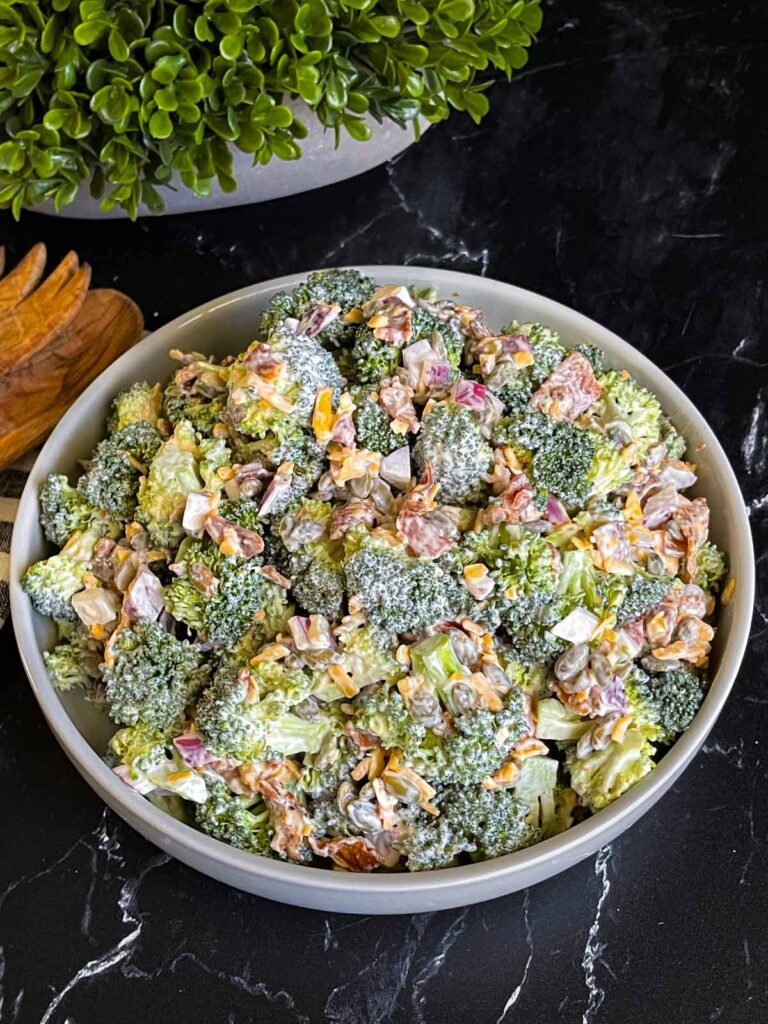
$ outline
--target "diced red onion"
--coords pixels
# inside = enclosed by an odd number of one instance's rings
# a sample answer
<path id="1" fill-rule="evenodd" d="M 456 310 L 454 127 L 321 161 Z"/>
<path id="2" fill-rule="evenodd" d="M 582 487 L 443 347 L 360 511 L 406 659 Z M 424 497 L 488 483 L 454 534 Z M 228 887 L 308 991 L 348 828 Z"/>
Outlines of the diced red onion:
<path id="1" fill-rule="evenodd" d="M 189 732 L 177 737 L 173 741 L 174 745 L 187 765 L 191 767 L 199 767 L 210 763 L 216 760 L 215 756 L 206 750 L 200 738 L 194 733 Z"/>
<path id="2" fill-rule="evenodd" d="M 546 514 L 547 518 L 550 523 L 559 525 L 569 522 L 569 517 L 564 505 L 553 495 L 549 494 L 546 505 Z"/>
<path id="3" fill-rule="evenodd" d="M 485 385 L 476 381 L 458 380 L 454 386 L 453 393 L 454 401 L 458 404 L 473 410 L 482 410 L 485 404 L 486 400 L 487 389 Z"/>

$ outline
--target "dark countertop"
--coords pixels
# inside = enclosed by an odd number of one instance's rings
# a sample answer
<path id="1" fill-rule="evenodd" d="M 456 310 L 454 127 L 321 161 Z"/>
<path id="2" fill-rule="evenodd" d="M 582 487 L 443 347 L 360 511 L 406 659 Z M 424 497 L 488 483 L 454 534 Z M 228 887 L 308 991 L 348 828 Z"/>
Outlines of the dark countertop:
<path id="1" fill-rule="evenodd" d="M 136 1021 L 218 1024 L 329 1022 L 333 1024 L 550 1022 L 561 1024 L 764 1023 L 768 1018 L 768 816 L 766 760 L 768 599 L 763 575 L 750 648 L 732 698 L 702 752 L 670 793 L 632 829 L 597 856 L 532 890 L 465 910 L 390 919 L 352 918 L 283 907 L 237 892 L 170 861 L 105 809 L 63 756 L 38 711 L 20 664 L 9 625 L 0 638 L 4 675 L 0 693 L 0 1016 L 1 1024 L 125 1024 Z M 337 263 L 424 263 L 488 274 L 552 296 L 605 323 L 665 367 L 715 426 L 743 484 L 758 552 L 765 556 L 768 536 L 768 393 L 766 173 L 765 80 L 768 20 L 761 0 L 697 5 L 689 0 L 561 0 L 548 11 L 542 41 L 512 85 L 494 87 L 492 113 L 479 129 L 458 117 L 434 129 L 398 161 L 355 180 L 290 200 L 203 215 L 129 223 L 80 223 L 25 216 L 21 226 L 3 223 L 14 256 L 40 237 L 57 257 L 71 245 L 94 265 L 97 283 L 118 285 L 141 302 L 150 328 L 217 294 L 282 273 Z"/>

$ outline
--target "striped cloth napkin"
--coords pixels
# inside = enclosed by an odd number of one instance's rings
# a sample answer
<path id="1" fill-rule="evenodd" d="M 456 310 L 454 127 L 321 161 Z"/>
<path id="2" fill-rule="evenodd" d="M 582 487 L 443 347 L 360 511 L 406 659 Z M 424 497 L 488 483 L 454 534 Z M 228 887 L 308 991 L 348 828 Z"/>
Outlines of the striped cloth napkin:
<path id="1" fill-rule="evenodd" d="M 8 580 L 9 574 L 9 556 L 13 524 L 15 520 L 21 495 L 29 473 L 38 454 L 38 449 L 26 454 L 13 464 L 0 472 L 0 627 L 4 624 L 10 613 Z"/>

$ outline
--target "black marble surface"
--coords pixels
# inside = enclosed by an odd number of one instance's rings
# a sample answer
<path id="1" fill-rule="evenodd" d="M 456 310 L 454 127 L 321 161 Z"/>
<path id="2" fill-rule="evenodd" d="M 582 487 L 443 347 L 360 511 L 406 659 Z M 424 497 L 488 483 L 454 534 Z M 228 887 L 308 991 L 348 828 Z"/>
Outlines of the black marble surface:
<path id="1" fill-rule="evenodd" d="M 766 758 L 768 595 L 762 579 L 749 652 L 734 693 L 706 746 L 676 786 L 640 823 L 597 856 L 531 891 L 465 910 L 390 919 L 352 918 L 285 908 L 226 888 L 162 856 L 103 807 L 63 756 L 44 723 L 23 675 L 9 625 L 0 638 L 0 1018 L 1 1024 L 125 1024 L 129 1022 L 398 1024 L 551 1022 L 562 1024 L 763 1024 L 768 1018 L 768 762 Z M 262 206 L 133 224 L 59 222 L 31 215 L 1 231 L 15 255 L 40 237 L 57 257 L 71 245 L 94 265 L 97 284 L 117 284 L 142 303 L 150 328 L 215 295 L 276 274 L 337 263 L 406 262 L 458 268 L 514 282 L 573 305 L 632 341 L 672 375 L 714 424 L 742 482 L 762 568 L 768 539 L 768 307 L 763 281 L 768 263 L 765 187 L 768 158 L 765 103 L 768 21 L 762 0 L 719 3 L 678 0 L 561 0 L 549 8 L 541 42 L 514 84 L 494 87 L 492 113 L 479 130 L 457 117 L 433 130 L 397 162 L 325 191 Z"/>

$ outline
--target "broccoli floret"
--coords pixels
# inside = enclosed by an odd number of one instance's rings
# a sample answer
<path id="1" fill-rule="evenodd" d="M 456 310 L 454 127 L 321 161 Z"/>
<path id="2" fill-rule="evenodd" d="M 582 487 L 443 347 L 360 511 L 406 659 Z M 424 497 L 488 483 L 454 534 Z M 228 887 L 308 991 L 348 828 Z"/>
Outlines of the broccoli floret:
<path id="1" fill-rule="evenodd" d="M 177 620 L 185 623 L 217 646 L 234 647 L 254 624 L 257 613 L 264 612 L 260 627 L 260 636 L 266 636 L 265 625 L 284 621 L 287 602 L 286 590 L 270 581 L 261 573 L 261 559 L 258 555 L 247 559 L 222 555 L 216 546 L 206 541 L 187 540 L 181 547 L 177 556 L 177 564 L 182 565 L 185 573 L 173 581 L 164 591 L 164 601 L 167 609 Z M 212 575 L 212 592 L 206 593 L 195 585 L 192 578 L 199 573 L 200 568 L 207 569 Z"/>
<path id="2" fill-rule="evenodd" d="M 707 691 L 707 679 L 684 666 L 652 677 L 649 683 L 652 703 L 656 711 L 658 724 L 662 732 L 662 742 L 669 742 L 688 728 L 702 703 Z"/>
<path id="3" fill-rule="evenodd" d="M 226 402 L 222 395 L 210 398 L 199 394 L 191 394 L 179 386 L 174 380 L 166 387 L 163 398 L 163 415 L 174 427 L 183 420 L 188 421 L 197 433 L 207 437 L 211 436 L 215 424 L 223 422 L 226 411 Z"/>
<path id="4" fill-rule="evenodd" d="M 195 712 L 196 729 L 206 748 L 218 756 L 229 756 L 244 760 L 259 760 L 277 756 L 288 756 L 302 752 L 317 752 L 336 723 L 330 716 L 321 716 L 317 720 L 301 718 L 290 710 L 307 697 L 313 681 L 306 673 L 287 669 L 275 662 L 261 662 L 252 669 L 249 679 L 227 668 L 222 669 L 198 701 Z M 253 699 L 253 694 L 258 694 L 259 699 Z"/>
<path id="5" fill-rule="evenodd" d="M 268 809 L 260 797 L 240 797 L 231 792 L 224 783 L 218 782 L 209 787 L 209 796 L 205 803 L 196 805 L 195 820 L 200 829 L 213 837 L 245 851 L 265 856 L 273 855 L 270 845 L 274 833 Z"/>
<path id="6" fill-rule="evenodd" d="M 676 429 L 669 419 L 662 415 L 660 419 L 660 438 L 666 449 L 668 458 L 675 460 L 680 460 L 684 459 L 686 448 L 686 443 L 685 439 Z"/>
<path id="7" fill-rule="evenodd" d="M 595 442 L 588 431 L 567 423 L 557 424 L 551 436 L 534 452 L 531 469 L 532 481 L 535 487 L 554 494 L 567 506 L 574 507 L 584 504 L 591 488 L 591 483 L 588 477 L 595 453 Z"/>
<path id="8" fill-rule="evenodd" d="M 431 342 L 435 333 L 439 334 L 448 361 L 454 370 L 458 369 L 463 355 L 464 341 L 458 330 L 435 315 L 416 305 L 411 312 L 412 342 L 424 339 Z"/>
<path id="9" fill-rule="evenodd" d="M 435 745 L 437 739 L 424 725 L 413 720 L 409 712 L 405 701 L 397 689 L 385 685 L 380 687 L 364 701 L 355 717 L 355 726 L 379 738 L 385 750 L 400 749 L 406 761 L 413 763 L 422 763 L 421 751 L 430 737 Z"/>
<path id="10" fill-rule="evenodd" d="M 530 376 L 524 372 L 517 372 L 498 390 L 497 395 L 504 404 L 506 416 L 516 419 L 522 416 L 529 411 L 529 404 L 533 391 L 533 386 Z M 504 429 L 500 422 L 497 426 L 497 432 Z"/>
<path id="11" fill-rule="evenodd" d="M 50 618 L 75 621 L 77 617 L 71 602 L 72 597 L 84 587 L 84 579 L 87 569 L 87 563 L 64 554 L 59 554 L 38 562 L 29 567 L 22 578 L 22 587 L 30 598 L 33 608 L 39 613 Z"/>
<path id="12" fill-rule="evenodd" d="M 447 735 L 420 769 L 426 778 L 446 783 L 454 782 L 464 784 L 479 782 L 501 767 L 506 753 L 528 730 L 522 712 L 522 696 L 513 690 L 512 708 L 495 713 L 484 710 L 476 710 L 454 717 L 454 731 Z"/>
<path id="13" fill-rule="evenodd" d="M 345 596 L 345 580 L 343 570 L 344 546 L 342 542 L 330 540 L 328 534 L 333 509 L 330 503 L 303 499 L 294 512 L 283 520 L 279 528 L 281 535 L 285 535 L 294 521 L 300 519 L 303 523 L 315 526 L 323 531 L 319 536 L 305 542 L 296 550 L 279 552 L 278 558 L 282 568 L 292 581 L 292 591 L 299 605 L 310 614 L 321 614 L 330 619 L 340 618 Z"/>
<path id="14" fill-rule="evenodd" d="M 93 514 L 94 510 L 90 502 L 82 496 L 78 490 L 70 485 L 66 476 L 59 474 L 50 474 L 42 487 L 40 493 L 40 520 L 46 539 L 61 548 L 73 533 L 86 528 Z"/>
<path id="15" fill-rule="evenodd" d="M 534 386 L 538 387 L 563 359 L 567 353 L 565 346 L 561 343 L 559 334 L 553 329 L 538 323 L 528 323 L 522 324 L 514 321 L 502 328 L 502 334 L 523 334 L 528 338 L 534 358 L 534 363 L 523 371 Z"/>
<path id="16" fill-rule="evenodd" d="M 422 812 L 415 815 L 398 847 L 405 856 L 408 869 L 413 871 L 434 869 L 451 866 L 461 854 L 470 854 L 473 860 L 481 860 L 501 856 L 531 844 L 538 838 L 537 833 L 527 822 L 528 806 L 508 789 L 487 790 L 477 784 L 470 787 L 447 786 L 439 795 L 440 816 L 436 818 Z"/>
<path id="17" fill-rule="evenodd" d="M 352 379 L 358 384 L 373 385 L 385 378 L 393 375 L 400 363 L 401 351 L 398 347 L 375 337 L 372 330 L 366 326 L 361 326 L 356 330 L 353 344 L 350 352 L 351 372 Z"/>
<path id="18" fill-rule="evenodd" d="M 87 634 L 76 634 L 71 640 L 57 644 L 51 651 L 44 652 L 43 656 L 49 676 L 54 686 L 63 692 L 78 688 L 82 689 L 87 699 L 94 699 L 97 683 L 100 678 L 99 664 L 101 660 L 97 643 L 89 638 Z"/>
<path id="19" fill-rule="evenodd" d="M 468 533 L 463 536 L 460 551 L 461 562 L 465 565 L 476 562 L 486 565 L 490 574 L 502 590 L 514 592 L 511 597 L 552 594 L 557 586 L 559 561 L 556 551 L 543 537 L 510 524 L 501 524 L 479 533 Z"/>
<path id="20" fill-rule="evenodd" d="M 588 343 L 584 343 L 576 346 L 575 350 L 581 353 L 588 360 L 592 367 L 594 373 L 602 372 L 605 368 L 605 353 L 598 346 Z"/>
<path id="21" fill-rule="evenodd" d="M 699 550 L 697 556 L 697 569 L 695 582 L 704 590 L 711 593 L 718 593 L 721 587 L 724 578 L 728 571 L 728 562 L 727 555 L 713 543 L 705 542 Z"/>
<path id="22" fill-rule="evenodd" d="M 477 783 L 490 775 L 503 763 L 505 753 L 528 731 L 525 698 L 520 690 L 514 686 L 507 695 L 505 707 L 496 713 L 483 709 L 460 710 L 455 707 L 451 690 L 462 681 L 454 678 L 450 668 L 457 663 L 454 656 L 446 656 L 451 640 L 444 636 L 427 650 L 422 641 L 412 667 L 453 714 L 451 730 L 444 735 L 439 735 L 425 725 L 413 719 L 403 698 L 397 690 L 382 687 L 364 703 L 355 721 L 359 727 L 379 737 L 385 749 L 399 749 L 405 761 L 426 779 L 441 783 Z"/>
<path id="23" fill-rule="evenodd" d="M 284 292 L 278 292 L 272 297 L 266 310 L 262 313 L 260 321 L 260 334 L 266 340 L 287 318 L 298 318 L 298 310 L 292 294 Z"/>
<path id="24" fill-rule="evenodd" d="M 385 456 L 403 446 L 404 438 L 392 431 L 390 417 L 379 403 L 370 398 L 368 389 L 356 387 L 351 394 L 358 407 L 353 415 L 356 431 L 356 442 L 358 447 L 378 452 Z"/>
<path id="25" fill-rule="evenodd" d="M 357 270 L 326 270 L 314 272 L 290 294 L 279 293 L 273 297 L 261 320 L 261 333 L 267 337 L 288 317 L 300 319 L 313 303 L 320 302 L 339 305 L 342 313 L 318 333 L 317 337 L 326 344 L 337 346 L 347 344 L 355 326 L 344 322 L 343 316 L 352 309 L 359 307 L 372 295 L 375 286 L 373 280 L 362 275 Z"/>
<path id="26" fill-rule="evenodd" d="M 297 427 L 308 429 L 318 388 L 332 388 L 337 400 L 343 379 L 332 355 L 324 349 L 316 339 L 301 335 L 283 325 L 270 335 L 269 345 L 282 360 L 281 370 L 271 385 L 272 401 L 266 401 L 261 388 L 257 389 L 251 382 L 251 372 L 245 362 L 248 352 L 231 367 L 228 377 L 228 396 L 227 410 L 230 421 L 240 433 L 253 438 L 273 437 L 279 441 L 296 436 Z"/>
<path id="27" fill-rule="evenodd" d="M 442 403 L 434 407 L 422 420 L 413 453 L 414 466 L 419 476 L 424 473 L 428 465 L 432 465 L 435 480 L 439 485 L 438 501 L 450 504 L 468 504 L 481 500 L 486 490 L 482 477 L 490 471 L 493 459 L 492 449 L 483 437 L 470 411 L 464 407 L 453 403 Z"/>
<path id="28" fill-rule="evenodd" d="M 348 594 L 358 598 L 368 620 L 388 633 L 418 632 L 441 620 L 457 618 L 467 606 L 467 591 L 432 562 L 412 558 L 402 549 L 377 540 L 365 539 L 358 550 L 348 560 L 345 567 Z"/>
<path id="29" fill-rule="evenodd" d="M 200 652 L 186 641 L 179 641 L 155 622 L 144 621 L 117 631 L 109 642 L 112 660 L 104 666 L 104 680 L 110 716 L 114 721 L 132 726 L 140 720 L 153 727 L 163 729 L 175 723 L 203 686 L 208 672 Z"/>
<path id="30" fill-rule="evenodd" d="M 93 506 L 104 511 L 121 522 L 133 520 L 137 502 L 139 482 L 143 467 L 148 467 L 162 443 L 162 438 L 156 429 L 146 422 L 139 422 L 125 427 L 99 443 L 85 473 L 78 483 L 78 490 Z"/>
<path id="31" fill-rule="evenodd" d="M 616 613 L 617 622 L 622 623 L 629 620 L 644 616 L 660 603 L 668 591 L 672 581 L 669 577 L 659 577 L 647 576 L 638 570 L 630 579 L 623 598 Z"/>
<path id="32" fill-rule="evenodd" d="M 589 491 L 589 497 L 593 499 L 605 497 L 633 478 L 633 471 L 629 464 L 622 458 L 618 447 L 609 440 L 606 436 L 595 431 L 590 433 L 594 443 L 594 453 L 591 464 L 587 473 L 587 480 L 590 486 Z"/>
<path id="33" fill-rule="evenodd" d="M 109 749 L 118 761 L 129 768 L 131 778 L 135 780 L 145 778 L 147 774 L 164 766 L 173 760 L 173 750 L 172 741 L 174 736 L 179 734 L 178 728 L 158 728 L 140 720 L 135 725 L 119 729 L 109 742 Z"/>
<path id="34" fill-rule="evenodd" d="M 550 632 L 550 627 L 553 623 L 548 620 L 546 614 L 551 607 L 534 598 L 519 598 L 501 604 L 499 609 L 505 637 L 509 646 L 509 653 L 516 660 L 528 666 L 552 662 L 562 651 L 565 644 Z"/>
<path id="35" fill-rule="evenodd" d="M 360 689 L 377 682 L 391 682 L 403 675 L 403 668 L 395 658 L 396 642 L 391 635 L 372 625 L 367 625 L 354 629 L 342 629 L 339 637 L 340 643 L 339 662 Z"/>
<path id="36" fill-rule="evenodd" d="M 159 383 L 152 385 L 144 381 L 135 383 L 117 395 L 113 401 L 108 426 L 110 432 L 121 430 L 125 427 L 135 423 L 146 422 L 156 428 L 160 416 L 163 396 L 162 387 Z"/>
<path id="37" fill-rule="evenodd" d="M 141 480 L 136 518 L 147 527 L 154 540 L 162 546 L 175 547 L 186 535 L 181 523 L 187 498 L 191 492 L 202 489 L 202 482 L 198 469 L 199 450 L 196 441 L 194 430 L 189 422 L 181 421 L 176 426 L 172 437 L 162 445 L 149 466 L 149 473 Z"/>
<path id="38" fill-rule="evenodd" d="M 510 445 L 513 449 L 534 452 L 549 444 L 560 426 L 552 419 L 530 408 L 526 408 L 502 418 L 495 426 L 492 438 L 494 445 Z"/>
<path id="39" fill-rule="evenodd" d="M 566 766 L 570 774 L 571 785 L 586 806 L 592 811 L 596 811 L 608 805 L 637 783 L 654 767 L 653 756 L 655 749 L 649 742 L 640 726 L 632 723 L 620 742 L 612 739 L 604 748 L 592 751 L 584 757 L 579 757 L 575 745 L 566 752 Z"/>
<path id="40" fill-rule="evenodd" d="M 634 449 L 632 464 L 640 462 L 652 446 L 661 440 L 661 407 L 657 398 L 628 375 L 615 371 L 608 371 L 597 376 L 603 392 L 594 407 L 599 423 L 608 431 L 618 428 L 623 434 L 628 433 L 632 438 Z"/>

